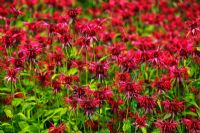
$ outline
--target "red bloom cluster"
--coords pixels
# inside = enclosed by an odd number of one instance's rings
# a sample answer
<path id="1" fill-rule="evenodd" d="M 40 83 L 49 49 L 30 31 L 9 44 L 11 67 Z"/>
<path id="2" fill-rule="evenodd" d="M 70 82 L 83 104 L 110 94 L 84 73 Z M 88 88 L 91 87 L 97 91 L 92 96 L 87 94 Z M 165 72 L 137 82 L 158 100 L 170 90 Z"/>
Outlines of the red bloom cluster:
<path id="1" fill-rule="evenodd" d="M 198 0 L 182 0 L 176 1 L 156 0 L 84 0 L 35 0 L 0 0 L 0 68 L 1 72 L 0 77 L 0 105 L 2 108 L 0 115 L 1 120 L 0 129 L 6 132 L 43 132 L 48 131 L 52 133 L 73 132 L 107 132 L 108 129 L 111 133 L 126 132 L 139 132 L 141 131 L 154 132 L 156 127 L 163 133 L 183 132 L 196 133 L 200 131 L 199 115 L 200 109 L 199 105 L 200 99 L 199 95 L 200 63 L 200 5 Z M 41 129 L 36 130 L 36 126 Z"/>

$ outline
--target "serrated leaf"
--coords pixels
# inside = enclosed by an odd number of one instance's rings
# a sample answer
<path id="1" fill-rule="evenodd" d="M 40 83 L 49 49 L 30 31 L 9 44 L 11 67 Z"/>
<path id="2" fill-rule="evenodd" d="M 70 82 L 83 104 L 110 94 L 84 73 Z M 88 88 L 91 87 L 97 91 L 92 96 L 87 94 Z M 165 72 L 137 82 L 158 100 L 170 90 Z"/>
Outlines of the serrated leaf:
<path id="1" fill-rule="evenodd" d="M 4 111 L 7 117 L 12 118 L 13 116 L 12 111 L 7 109 L 4 109 Z"/>

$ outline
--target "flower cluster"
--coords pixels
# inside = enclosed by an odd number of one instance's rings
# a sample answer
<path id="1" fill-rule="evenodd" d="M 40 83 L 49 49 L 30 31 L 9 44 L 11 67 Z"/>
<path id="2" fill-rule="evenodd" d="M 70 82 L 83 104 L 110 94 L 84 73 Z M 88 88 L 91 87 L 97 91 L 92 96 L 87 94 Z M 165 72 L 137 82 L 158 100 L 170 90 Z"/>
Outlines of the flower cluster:
<path id="1" fill-rule="evenodd" d="M 61 133 L 67 132 L 72 133 L 84 132 L 82 133 L 108 132 L 115 133 L 150 132 L 173 133 L 198 133 L 200 130 L 200 96 L 200 82 L 200 5 L 198 0 L 178 0 L 174 1 L 160 0 L 0 0 L 0 108 L 0 132 L 32 132 L 37 133 L 42 132 Z"/>

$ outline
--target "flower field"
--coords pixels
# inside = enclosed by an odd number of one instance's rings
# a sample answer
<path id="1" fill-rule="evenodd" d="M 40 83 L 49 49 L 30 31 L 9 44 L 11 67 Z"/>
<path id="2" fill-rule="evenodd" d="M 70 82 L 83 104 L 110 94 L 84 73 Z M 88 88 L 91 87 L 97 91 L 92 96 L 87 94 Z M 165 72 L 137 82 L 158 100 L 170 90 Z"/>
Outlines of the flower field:
<path id="1" fill-rule="evenodd" d="M 0 133 L 200 133 L 200 0 L 0 0 Z"/>

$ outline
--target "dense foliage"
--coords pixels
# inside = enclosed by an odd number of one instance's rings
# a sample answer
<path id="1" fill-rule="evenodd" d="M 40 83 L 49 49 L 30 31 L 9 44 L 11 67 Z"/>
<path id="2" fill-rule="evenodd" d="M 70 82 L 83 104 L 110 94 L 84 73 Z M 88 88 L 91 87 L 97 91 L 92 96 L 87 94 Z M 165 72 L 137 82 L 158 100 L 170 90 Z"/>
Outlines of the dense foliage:
<path id="1" fill-rule="evenodd" d="M 0 133 L 104 133 L 148 133 L 199 133 L 200 129 L 200 7 L 200 2 L 195 0 L 0 0 Z"/>

